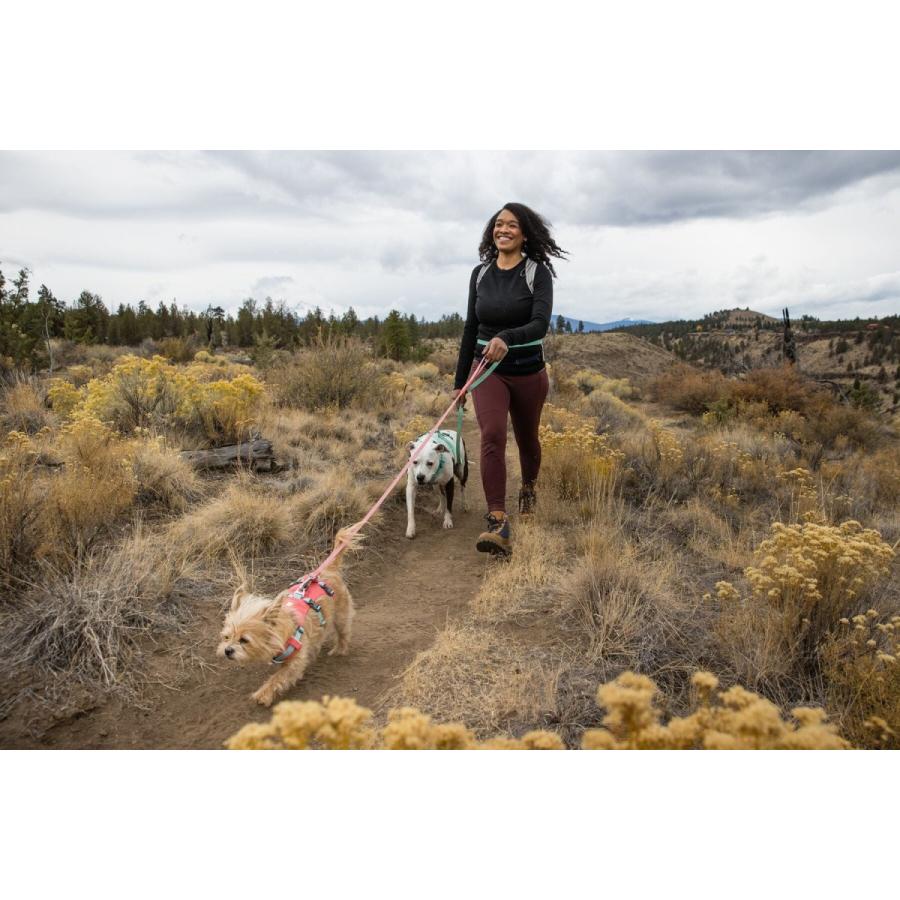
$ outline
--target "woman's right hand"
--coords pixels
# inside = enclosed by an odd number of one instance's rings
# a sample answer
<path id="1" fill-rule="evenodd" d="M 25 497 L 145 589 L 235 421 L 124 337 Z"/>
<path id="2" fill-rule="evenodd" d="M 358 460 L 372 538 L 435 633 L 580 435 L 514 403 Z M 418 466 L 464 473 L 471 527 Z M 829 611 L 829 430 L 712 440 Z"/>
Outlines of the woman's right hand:
<path id="1" fill-rule="evenodd" d="M 467 393 L 461 389 L 459 389 L 454 391 L 453 395 L 456 401 L 457 408 L 465 406 Z"/>

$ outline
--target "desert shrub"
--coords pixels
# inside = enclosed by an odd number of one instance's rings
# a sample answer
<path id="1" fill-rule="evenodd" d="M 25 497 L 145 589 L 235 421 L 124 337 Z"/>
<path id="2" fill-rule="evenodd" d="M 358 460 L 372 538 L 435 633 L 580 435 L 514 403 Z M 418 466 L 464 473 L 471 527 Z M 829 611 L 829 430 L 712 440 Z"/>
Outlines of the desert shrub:
<path id="1" fill-rule="evenodd" d="M 26 683 L 28 670 L 61 673 L 82 684 L 106 687 L 121 684 L 138 671 L 138 639 L 150 630 L 177 628 L 181 618 L 178 593 L 180 586 L 196 577 L 190 568 L 176 559 L 172 547 L 139 532 L 118 547 L 89 554 L 72 570 L 46 566 L 31 591 L 20 593 L 13 608 L 8 609 L 0 643 L 0 672 L 6 677 Z"/>
<path id="2" fill-rule="evenodd" d="M 360 340 L 346 337 L 321 338 L 289 365 L 271 368 L 268 381 L 273 387 L 277 400 L 282 404 L 312 410 L 331 408 L 343 409 L 355 403 L 364 403 L 372 397 L 376 375 L 371 352 Z"/>
<path id="3" fill-rule="evenodd" d="M 458 350 L 450 348 L 438 348 L 430 352 L 428 357 L 428 361 L 437 367 L 437 368 L 442 375 L 455 374 L 458 358 Z"/>
<path id="4" fill-rule="evenodd" d="M 213 446 L 238 442 L 248 436 L 263 399 L 263 385 L 243 369 L 233 377 L 210 380 L 203 367 L 195 365 L 182 370 L 157 355 L 150 360 L 129 355 L 119 360 L 107 376 L 91 380 L 81 391 L 58 379 L 50 386 L 49 395 L 54 411 L 73 420 L 85 416 L 96 418 L 127 435 L 140 429 L 167 430 L 202 439 Z M 218 377 L 224 373 L 213 369 Z"/>
<path id="5" fill-rule="evenodd" d="M 710 406 L 729 396 L 729 381 L 717 371 L 702 371 L 686 365 L 678 365 L 668 372 L 654 379 L 650 385 L 650 395 L 655 401 L 667 404 L 672 407 L 699 415 L 707 411 Z"/>
<path id="6" fill-rule="evenodd" d="M 409 442 L 415 439 L 422 434 L 427 434 L 433 425 L 433 421 L 421 415 L 417 415 L 410 420 L 404 425 L 396 429 L 393 434 L 395 446 L 399 449 L 405 449 Z"/>
<path id="7" fill-rule="evenodd" d="M 43 538 L 43 551 L 48 557 L 59 560 L 83 555 L 99 536 L 109 532 L 134 504 L 137 486 L 132 467 L 133 446 L 95 418 L 85 416 L 62 428 L 58 438 L 58 450 L 64 463 L 61 470 L 44 478 L 41 506 L 41 527 Z"/>
<path id="8" fill-rule="evenodd" d="M 175 363 L 187 363 L 193 359 L 196 349 L 196 341 L 190 338 L 172 337 L 167 337 L 160 341 L 159 346 L 159 354 L 164 357 Z"/>
<path id="9" fill-rule="evenodd" d="M 881 439 L 880 429 L 877 422 L 870 413 L 863 410 L 835 403 L 829 396 L 823 394 L 808 406 L 806 416 L 799 427 L 799 439 L 808 444 L 818 444 L 827 448 L 835 447 L 841 438 L 846 438 L 850 445 L 859 448 L 867 449 L 875 447 Z"/>
<path id="10" fill-rule="evenodd" d="M 793 410 L 804 414 L 813 402 L 823 394 L 820 388 L 804 376 L 795 366 L 786 365 L 776 368 L 767 368 L 755 369 L 746 374 L 742 379 L 730 382 L 729 397 L 735 403 L 765 403 L 773 415 L 785 410 Z"/>
<path id="11" fill-rule="evenodd" d="M 579 370 L 570 378 L 584 395 L 589 395 L 594 392 L 598 391 L 612 395 L 620 399 L 630 399 L 638 396 L 638 390 L 625 378 L 619 379 L 609 378 L 595 371 L 589 370 Z"/>
<path id="12" fill-rule="evenodd" d="M 876 609 L 869 609 L 866 613 L 841 620 L 839 630 L 829 635 L 822 650 L 823 670 L 826 682 L 826 694 L 829 707 L 840 712 L 841 730 L 856 746 L 900 750 L 900 615 L 882 621 Z"/>
<path id="13" fill-rule="evenodd" d="M 594 390 L 585 397 L 584 406 L 589 415 L 597 420 L 599 430 L 610 432 L 617 432 L 628 428 L 641 426 L 646 424 L 646 418 L 639 410 L 613 395 L 602 390 Z"/>
<path id="14" fill-rule="evenodd" d="M 253 559 L 272 552 L 286 544 L 293 536 L 290 510 L 283 499 L 266 496 L 241 482 L 230 486 L 222 496 L 189 513 L 173 523 L 167 532 L 175 545 L 179 547 L 186 558 L 193 559 L 223 556 L 236 551 L 241 557 Z"/>
<path id="15" fill-rule="evenodd" d="M 693 680 L 698 699 L 694 713 L 661 724 L 662 713 L 656 706 L 656 686 L 649 678 L 629 672 L 597 689 L 597 703 L 608 710 L 602 729 L 592 729 L 584 733 L 581 749 L 845 749 L 849 746 L 826 721 L 823 709 L 797 708 L 792 711 L 795 722 L 783 719 L 779 710 L 768 701 L 738 686 L 717 693 L 718 680 L 708 672 L 697 672 Z M 389 711 L 387 724 L 381 730 L 372 726 L 372 713 L 352 700 L 325 696 L 322 702 L 284 701 L 275 707 L 269 722 L 247 724 L 224 744 L 229 749 L 333 749 L 456 750 L 475 749 L 566 750 L 563 740 L 552 731 L 532 730 L 517 738 L 498 736 L 481 742 L 464 723 L 438 724 L 428 715 L 408 706 Z"/>
<path id="16" fill-rule="evenodd" d="M 779 709 L 769 701 L 739 686 L 717 693 L 718 679 L 709 672 L 697 672 L 692 678 L 698 696 L 697 709 L 688 716 L 671 718 L 667 724 L 661 724 L 661 711 L 656 707 L 657 688 L 653 681 L 645 676 L 627 672 L 597 690 L 597 703 L 608 710 L 603 729 L 591 729 L 584 733 L 582 749 L 737 749 L 748 750 L 771 749 L 849 749 L 850 745 L 841 738 L 834 727 L 826 723 L 824 710 L 801 707 L 791 710 L 796 723 L 784 720 Z"/>
<path id="17" fill-rule="evenodd" d="M 137 501 L 140 505 L 158 508 L 173 512 L 183 512 L 191 502 L 200 496 L 200 480 L 193 468 L 183 460 L 179 453 L 165 447 L 157 440 L 135 442 L 132 459 L 132 467 L 136 483 Z"/>
<path id="18" fill-rule="evenodd" d="M 7 587 L 13 580 L 33 564 L 36 550 L 40 540 L 40 530 L 37 526 L 41 512 L 36 486 L 35 469 L 38 453 L 31 440 L 23 432 L 12 432 L 6 435 L 0 448 L 0 587 Z"/>
<path id="19" fill-rule="evenodd" d="M 614 486 L 622 454 L 609 446 L 606 438 L 591 431 L 589 427 L 556 432 L 542 426 L 539 430 L 542 453 L 541 483 L 554 491 L 559 499 L 567 501 L 585 501 L 598 494 L 608 494 Z"/>
<path id="20" fill-rule="evenodd" d="M 684 449 L 680 440 L 672 431 L 662 426 L 659 422 L 651 421 L 649 431 L 652 438 L 652 446 L 656 457 L 655 461 L 658 474 L 662 480 L 666 481 L 681 470 L 684 460 Z"/>
<path id="21" fill-rule="evenodd" d="M 598 666 L 603 677 L 626 668 L 639 668 L 645 671 L 672 669 L 676 658 L 689 658 L 695 629 L 684 605 L 679 603 L 673 589 L 674 573 L 670 560 L 654 561 L 643 557 L 621 528 L 613 521 L 595 522 L 585 533 L 582 555 L 575 565 L 557 610 L 571 621 L 585 642 L 584 656 Z"/>
<path id="22" fill-rule="evenodd" d="M 434 382 L 438 380 L 440 375 L 440 371 L 437 365 L 432 362 L 425 362 L 413 366 L 409 369 L 407 374 L 411 377 L 420 379 L 427 382 Z"/>
<path id="23" fill-rule="evenodd" d="M 84 402 L 85 392 L 69 381 L 59 378 L 55 378 L 50 381 L 47 393 L 48 401 L 53 411 L 63 419 L 69 419 Z"/>
<path id="24" fill-rule="evenodd" d="M 823 640 L 840 618 L 851 616 L 864 604 L 871 589 L 888 571 L 895 554 L 876 531 L 862 528 L 855 520 L 833 526 L 809 522 L 791 525 L 776 522 L 771 526 L 772 537 L 762 542 L 754 553 L 754 564 L 743 571 L 750 590 L 747 597 L 728 580 L 716 583 L 716 592 L 723 609 L 719 629 L 723 644 L 730 648 L 739 677 L 746 683 L 784 683 L 785 679 L 814 678 L 821 668 L 820 649 Z"/>
<path id="25" fill-rule="evenodd" d="M 845 461 L 827 461 L 822 464 L 821 471 L 822 478 L 832 484 L 835 493 L 846 497 L 849 508 L 859 517 L 871 515 L 877 508 L 892 509 L 900 508 L 900 446 L 895 445 L 863 454 L 857 454 Z"/>
<path id="26" fill-rule="evenodd" d="M 330 543 L 338 530 L 359 520 L 369 508 L 374 498 L 376 488 L 357 479 L 345 468 L 333 469 L 315 477 L 307 488 L 289 499 L 288 509 L 296 533 L 323 543 Z"/>
<path id="27" fill-rule="evenodd" d="M 499 729 L 531 722 L 555 709 L 556 660 L 552 663 L 544 662 L 531 645 L 521 646 L 495 629 L 467 624 L 450 624 L 439 633 L 432 647 L 419 653 L 400 677 L 400 684 L 389 693 L 388 702 L 406 706 L 414 705 L 427 714 L 461 720 L 478 733 L 489 734 Z"/>
<path id="28" fill-rule="evenodd" d="M 0 427 L 7 431 L 19 431 L 28 434 L 33 434 L 52 424 L 53 417 L 45 404 L 44 393 L 36 379 L 19 375 L 14 377 L 9 383 L 4 383 L 0 389 Z"/>

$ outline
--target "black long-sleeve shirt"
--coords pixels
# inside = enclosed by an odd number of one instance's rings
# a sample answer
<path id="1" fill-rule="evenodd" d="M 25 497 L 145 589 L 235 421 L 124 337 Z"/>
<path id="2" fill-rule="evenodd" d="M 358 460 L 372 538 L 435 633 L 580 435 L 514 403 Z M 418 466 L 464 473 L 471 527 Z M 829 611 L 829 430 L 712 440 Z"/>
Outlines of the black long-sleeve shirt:
<path id="1" fill-rule="evenodd" d="M 470 277 L 467 317 L 461 342 L 455 380 L 455 389 L 461 388 L 468 377 L 474 357 L 481 355 L 484 346 L 476 344 L 479 338 L 488 341 L 498 336 L 511 348 L 495 371 L 504 375 L 519 375 L 532 374 L 544 368 L 542 348 L 538 346 L 513 349 L 512 345 L 527 343 L 545 337 L 551 319 L 553 290 L 552 277 L 548 268 L 539 262 L 535 274 L 533 295 L 529 290 L 525 278 L 525 257 L 516 266 L 508 270 L 499 269 L 494 261 L 486 272 L 476 290 L 476 281 L 483 264 L 476 265 Z"/>

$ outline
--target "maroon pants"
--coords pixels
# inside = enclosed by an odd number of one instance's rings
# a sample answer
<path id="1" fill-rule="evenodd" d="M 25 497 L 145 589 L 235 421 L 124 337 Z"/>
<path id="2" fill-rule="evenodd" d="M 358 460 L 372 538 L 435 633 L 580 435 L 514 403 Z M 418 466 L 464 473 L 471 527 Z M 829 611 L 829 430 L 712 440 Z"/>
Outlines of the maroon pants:
<path id="1" fill-rule="evenodd" d="M 504 376 L 493 373 L 471 393 L 481 434 L 481 477 L 489 511 L 506 510 L 506 464 L 507 420 L 511 418 L 518 449 L 523 483 L 535 482 L 539 473 L 541 458 L 538 430 L 542 408 L 547 396 L 549 384 L 546 369 L 530 375 Z"/>

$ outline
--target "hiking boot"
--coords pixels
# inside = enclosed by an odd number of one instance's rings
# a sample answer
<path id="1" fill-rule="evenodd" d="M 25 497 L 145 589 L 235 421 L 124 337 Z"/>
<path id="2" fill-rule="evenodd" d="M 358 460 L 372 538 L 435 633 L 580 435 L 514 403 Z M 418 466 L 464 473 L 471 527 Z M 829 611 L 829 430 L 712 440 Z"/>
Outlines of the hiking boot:
<path id="1" fill-rule="evenodd" d="M 477 550 L 495 555 L 501 555 L 505 556 L 511 554 L 511 544 L 509 518 L 505 515 L 499 519 L 489 513 L 485 517 L 488 523 L 488 529 L 478 537 L 476 544 Z"/>
<path id="2" fill-rule="evenodd" d="M 534 484 L 523 484 L 518 497 L 518 507 L 520 515 L 533 515 L 536 504 L 536 496 Z"/>

